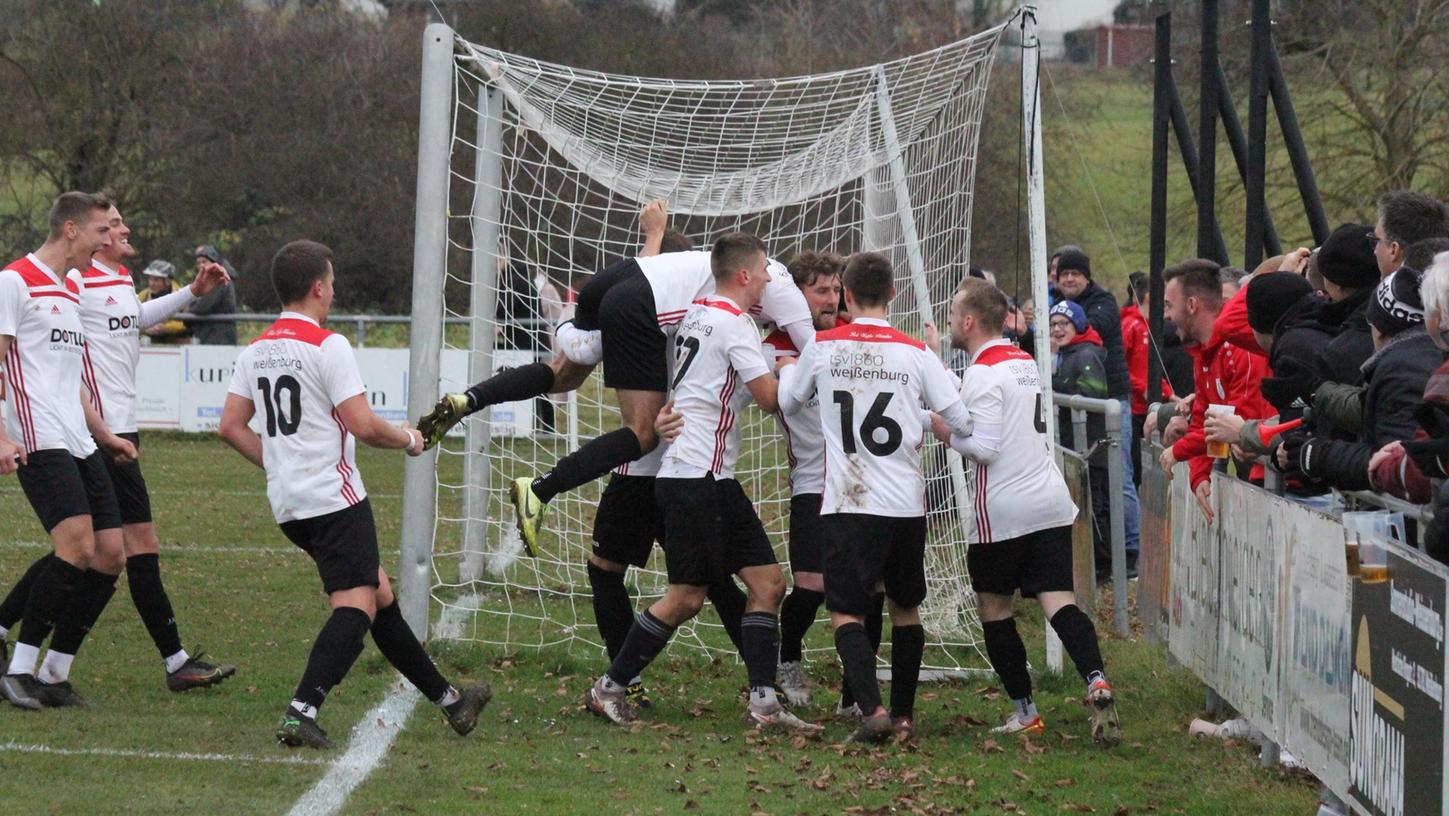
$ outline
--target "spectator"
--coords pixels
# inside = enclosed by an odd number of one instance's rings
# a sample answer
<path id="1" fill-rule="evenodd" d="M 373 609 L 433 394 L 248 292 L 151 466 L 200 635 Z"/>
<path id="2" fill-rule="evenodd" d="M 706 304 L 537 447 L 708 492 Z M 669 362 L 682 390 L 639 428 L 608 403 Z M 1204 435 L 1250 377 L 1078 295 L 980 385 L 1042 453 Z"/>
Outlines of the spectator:
<path id="1" fill-rule="evenodd" d="M 1356 401 L 1358 388 L 1363 381 L 1362 366 L 1374 351 L 1366 316 L 1369 302 L 1380 279 L 1371 232 L 1363 225 L 1349 223 L 1336 228 L 1317 253 L 1317 264 L 1329 302 L 1320 309 L 1319 320 L 1336 335 L 1317 355 L 1313 372 L 1322 383 L 1315 388 L 1313 403 L 1316 416 L 1313 431 L 1323 437 L 1332 435 L 1345 440 L 1353 438 L 1359 416 Z M 1340 424 L 1349 426 L 1349 430 L 1335 430 Z M 1355 401 L 1351 406 L 1345 407 L 1350 399 Z"/>
<path id="2" fill-rule="evenodd" d="M 1057 284 L 1061 294 L 1082 307 L 1092 328 L 1101 336 L 1106 356 L 1108 396 L 1121 404 L 1121 429 L 1124 440 L 1132 434 L 1131 386 L 1124 353 L 1119 308 L 1111 293 L 1093 282 L 1089 258 L 1083 250 L 1073 245 L 1065 245 L 1056 252 Z M 1124 480 L 1123 508 L 1129 563 L 1135 565 L 1139 539 L 1140 509 L 1136 488 L 1131 479 Z M 1132 473 L 1132 445 L 1124 445 L 1121 452 L 1125 474 Z"/>
<path id="3" fill-rule="evenodd" d="M 1351 441 L 1314 436 L 1293 438 L 1285 442 L 1279 461 L 1288 469 L 1341 490 L 1370 489 L 1369 467 L 1373 454 L 1391 442 L 1413 439 L 1418 426 L 1413 417 L 1431 373 L 1443 362 L 1443 356 L 1424 327 L 1424 312 L 1420 292 L 1420 273 L 1404 267 L 1387 277 L 1377 287 L 1366 315 L 1372 331 L 1375 352 L 1364 365 L 1365 390 L 1361 402 L 1361 439 Z"/>
<path id="4" fill-rule="evenodd" d="M 142 273 L 145 278 L 146 288 L 138 293 L 138 299 L 143 302 L 178 291 L 181 285 L 175 280 L 176 273 L 175 266 L 166 260 L 154 260 L 146 266 Z M 144 334 L 150 338 L 150 342 L 158 344 L 184 344 L 190 336 L 190 330 L 184 322 L 171 318 L 144 330 Z"/>
<path id="5" fill-rule="evenodd" d="M 1147 391 L 1150 348 L 1152 344 L 1147 320 L 1142 311 L 1147 302 L 1149 282 L 1145 273 L 1137 272 L 1130 275 L 1126 306 L 1122 307 L 1120 315 L 1123 344 L 1131 384 L 1132 450 L 1132 478 L 1134 485 L 1141 485 L 1141 448 L 1147 417 Z M 1173 398 L 1173 390 L 1169 381 L 1164 377 L 1160 394 L 1164 401 Z M 1190 379 L 1190 361 L 1187 375 Z"/>
<path id="6" fill-rule="evenodd" d="M 1057 393 L 1101 399 L 1107 398 L 1106 361 L 1100 336 L 1089 324 L 1084 310 L 1071 300 L 1065 300 L 1052 307 L 1050 314 L 1050 340 L 1053 357 L 1052 388 Z M 1106 450 L 1101 449 L 1088 459 L 1093 521 L 1093 537 L 1097 578 L 1099 582 L 1110 575 L 1111 554 L 1109 501 Z M 1077 448 L 1071 409 L 1061 408 L 1058 412 L 1058 435 L 1070 448 L 1086 451 L 1106 437 L 1105 415 L 1088 412 L 1085 447 Z"/>
<path id="7" fill-rule="evenodd" d="M 1258 384 L 1267 374 L 1266 359 L 1227 343 L 1218 320 L 1224 308 L 1218 264 L 1206 259 L 1192 259 L 1165 269 L 1164 310 L 1171 318 L 1194 360 L 1196 381 L 1188 433 L 1163 453 L 1159 465 L 1169 472 L 1178 461 L 1190 461 L 1190 485 L 1201 509 L 1210 521 L 1214 519 L 1210 502 L 1211 484 L 1209 479 L 1214 460 L 1207 455 L 1204 421 L 1209 404 L 1233 405 L 1237 415 L 1249 419 L 1263 419 L 1274 413 L 1259 391 Z M 1261 468 L 1253 468 L 1249 476 L 1261 479 Z"/>
<path id="8" fill-rule="evenodd" d="M 215 289 L 207 295 L 194 301 L 189 308 L 190 313 L 200 316 L 233 314 L 238 310 L 234 283 L 230 281 Z M 237 345 L 237 329 L 234 321 L 203 321 L 195 323 L 193 327 L 195 343 L 202 345 Z M 236 276 L 233 268 L 213 245 L 202 245 L 197 247 L 195 255 L 198 271 L 203 261 L 221 264 L 227 271 L 233 282 Z"/>
<path id="9" fill-rule="evenodd" d="M 1405 263 L 1405 253 L 1410 245 L 1425 239 L 1449 237 L 1449 208 L 1434 197 L 1414 191 L 1396 190 L 1383 194 L 1378 203 L 1376 223 L 1367 237 L 1372 240 L 1374 257 L 1381 277 L 1387 277 Z"/>
<path id="10" fill-rule="evenodd" d="M 1231 266 L 1224 266 L 1219 271 L 1219 278 L 1222 288 L 1224 302 L 1231 300 L 1243 286 L 1248 274 L 1243 268 Z"/>

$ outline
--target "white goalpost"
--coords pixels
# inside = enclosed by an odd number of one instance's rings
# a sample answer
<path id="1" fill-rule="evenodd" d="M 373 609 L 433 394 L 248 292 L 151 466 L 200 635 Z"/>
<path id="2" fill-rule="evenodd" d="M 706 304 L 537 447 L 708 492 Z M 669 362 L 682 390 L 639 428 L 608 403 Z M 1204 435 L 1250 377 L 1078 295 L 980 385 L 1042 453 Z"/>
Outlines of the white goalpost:
<path id="1" fill-rule="evenodd" d="M 926 319 L 945 329 L 946 304 L 968 268 L 978 141 L 988 82 L 1006 24 L 922 54 L 852 70 L 780 79 L 689 81 L 606 74 L 558 65 L 479 46 L 434 23 L 424 37 L 408 413 L 415 421 L 443 392 L 460 391 L 503 367 L 548 356 L 554 316 L 537 283 L 550 283 L 560 291 L 640 249 L 637 213 L 649 199 L 665 199 L 672 224 L 701 248 L 721 233 L 738 229 L 756 233 L 781 261 L 805 250 L 885 252 L 898 270 L 892 323 L 919 337 Z M 434 452 L 408 461 L 405 473 L 400 584 L 405 616 L 418 633 L 523 649 L 557 646 L 601 653 L 586 574 L 594 512 L 604 480 L 555 498 L 536 559 L 523 556 L 506 490 L 513 477 L 541 473 L 584 441 L 619 426 L 617 412 L 597 373 L 578 391 L 544 405 L 510 404 L 475 414 Z M 965 560 L 969 497 L 959 460 L 931 440 L 924 457 L 928 470 L 928 597 L 921 610 L 928 637 L 927 665 L 946 672 L 987 669 Z M 786 454 L 773 418 L 749 409 L 738 475 L 786 565 L 789 490 Z M 733 649 L 708 610 L 677 633 L 675 642 L 721 655 Z M 646 604 L 665 590 L 662 555 L 657 549 L 647 568 L 630 570 L 629 585 L 636 604 Z M 1040 201 L 1031 211 L 1031 267 L 1045 289 Z M 1040 199 L 1040 128 L 1033 115 L 1024 127 L 1036 180 L 1027 190 Z M 427 632 L 431 605 L 454 610 L 448 630 Z M 816 654 L 829 642 L 827 626 L 816 626 L 807 642 Z M 1033 82 L 1035 49 L 1022 50 Z M 1036 325 L 1046 325 L 1041 291 Z"/>

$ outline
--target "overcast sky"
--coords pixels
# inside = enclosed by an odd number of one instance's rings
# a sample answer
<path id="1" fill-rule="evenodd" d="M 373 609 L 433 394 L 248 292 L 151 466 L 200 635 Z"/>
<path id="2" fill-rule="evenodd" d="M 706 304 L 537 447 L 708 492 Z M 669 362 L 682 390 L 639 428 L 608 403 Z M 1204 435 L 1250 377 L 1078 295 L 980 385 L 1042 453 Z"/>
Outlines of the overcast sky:
<path id="1" fill-rule="evenodd" d="M 1099 23 L 1110 22 L 1112 12 L 1118 0 L 1037 0 L 1038 9 L 1037 16 L 1039 26 L 1044 30 L 1053 31 L 1067 31 Z"/>

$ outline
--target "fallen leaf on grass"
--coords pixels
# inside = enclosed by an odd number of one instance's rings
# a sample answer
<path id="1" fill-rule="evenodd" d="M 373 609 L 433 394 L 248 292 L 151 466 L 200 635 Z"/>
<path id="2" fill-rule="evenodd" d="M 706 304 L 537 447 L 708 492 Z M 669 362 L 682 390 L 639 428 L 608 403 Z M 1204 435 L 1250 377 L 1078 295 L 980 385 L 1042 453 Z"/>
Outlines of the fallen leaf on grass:
<path id="1" fill-rule="evenodd" d="M 1041 754 L 1045 753 L 1046 749 L 1044 745 L 1033 743 L 1027 735 L 1024 734 L 1018 739 L 1028 754 Z"/>
<path id="2" fill-rule="evenodd" d="M 1018 769 L 1012 769 L 1011 774 L 1020 780 L 1025 782 L 1029 782 L 1030 778 L 1025 773 Z"/>
<path id="3" fill-rule="evenodd" d="M 1095 809 L 1088 805 L 1075 803 L 1063 803 L 1060 809 L 1067 812 L 1086 813 L 1095 813 Z"/>
<path id="4" fill-rule="evenodd" d="M 982 752 L 985 753 L 1004 752 L 1004 750 L 997 742 L 994 738 L 988 738 L 983 743 L 981 747 Z"/>

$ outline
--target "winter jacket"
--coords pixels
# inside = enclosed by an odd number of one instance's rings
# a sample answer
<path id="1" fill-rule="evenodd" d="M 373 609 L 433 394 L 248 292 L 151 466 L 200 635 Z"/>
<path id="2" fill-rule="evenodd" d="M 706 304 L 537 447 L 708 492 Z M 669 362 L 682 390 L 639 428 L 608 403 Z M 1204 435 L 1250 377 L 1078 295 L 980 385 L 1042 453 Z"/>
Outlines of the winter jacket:
<path id="1" fill-rule="evenodd" d="M 1430 480 L 1449 478 L 1449 362 L 1445 362 L 1430 376 L 1424 390 L 1423 401 L 1415 408 L 1414 416 L 1419 426 L 1413 439 L 1402 442 L 1403 452 L 1381 461 L 1369 477 L 1374 489 L 1386 492 L 1415 503 L 1429 503 L 1435 496 Z"/>
<path id="2" fill-rule="evenodd" d="M 1373 293 L 1372 289 L 1364 289 L 1342 301 L 1326 303 L 1320 311 L 1319 319 L 1326 326 L 1334 328 L 1336 335 L 1317 355 L 1317 373 L 1321 381 L 1355 385 L 1363 383 L 1362 366 L 1374 352 L 1372 339 L 1365 315 L 1369 301 Z"/>
<path id="3" fill-rule="evenodd" d="M 1120 312 L 1114 297 L 1110 292 L 1094 283 L 1089 283 L 1082 293 L 1073 300 L 1085 310 L 1090 325 L 1100 335 L 1106 356 L 1108 396 L 1125 400 L 1131 397 L 1132 390 L 1123 345 Z"/>
<path id="4" fill-rule="evenodd" d="M 1123 306 L 1120 312 L 1124 354 L 1126 359 L 1131 387 L 1131 413 L 1141 417 L 1147 413 L 1147 395 L 1149 360 L 1151 349 L 1151 340 L 1148 322 L 1136 305 Z M 1164 399 L 1175 395 L 1169 378 L 1164 377 L 1161 386 L 1161 392 Z"/>
<path id="5" fill-rule="evenodd" d="M 1108 396 L 1105 356 L 1101 339 L 1095 329 L 1089 326 L 1086 332 L 1078 335 L 1055 355 L 1052 385 L 1054 393 L 1102 399 Z M 1088 412 L 1087 417 L 1087 447 L 1106 437 L 1105 414 Z M 1063 407 L 1058 411 L 1058 432 L 1063 444 L 1075 449 L 1075 444 L 1071 409 Z M 1105 465 L 1105 460 L 1097 463 L 1098 456 L 1091 463 Z"/>
<path id="6" fill-rule="evenodd" d="M 1373 454 L 1387 443 L 1414 439 L 1418 425 L 1415 415 L 1431 375 L 1443 362 L 1444 357 L 1421 326 L 1396 335 L 1363 365 L 1364 379 L 1367 385 L 1362 404 L 1362 426 L 1367 437 L 1357 441 L 1314 438 L 1305 443 L 1299 457 L 1300 469 L 1307 475 L 1342 490 L 1366 490 L 1372 487 L 1368 472 L 1368 464 Z"/>
<path id="7" fill-rule="evenodd" d="M 1276 410 L 1281 422 L 1299 418 L 1310 404 L 1319 382 L 1316 363 L 1319 352 L 1335 337 L 1332 328 L 1321 323 L 1319 314 L 1326 301 L 1316 294 L 1305 295 L 1280 318 L 1273 331 L 1273 341 L 1269 357 L 1270 376 L 1265 378 L 1260 385 L 1262 395 Z"/>
<path id="8" fill-rule="evenodd" d="M 238 312 L 234 283 L 227 283 L 217 287 L 209 294 L 192 302 L 187 311 L 195 315 L 230 314 Z M 193 323 L 194 341 L 197 345 L 236 345 L 238 341 L 236 322 L 223 322 L 207 321 Z"/>
<path id="9" fill-rule="evenodd" d="M 1192 395 L 1195 388 L 1195 363 L 1185 346 L 1174 325 L 1169 321 L 1164 321 L 1163 335 L 1160 340 L 1159 349 L 1162 357 L 1161 361 L 1165 376 L 1171 387 L 1172 394 L 1179 399 Z"/>
<path id="10" fill-rule="evenodd" d="M 1227 342 L 1220 324 L 1215 323 L 1213 335 L 1208 342 L 1188 349 L 1195 361 L 1195 397 L 1188 433 L 1173 445 L 1172 452 L 1178 461 L 1190 461 L 1191 484 L 1193 488 L 1209 478 L 1214 460 L 1207 455 L 1204 427 L 1206 411 L 1210 404 L 1234 405 L 1237 415 L 1249 419 L 1264 419 L 1274 414 L 1273 408 L 1262 396 L 1259 383 L 1268 373 L 1267 361 L 1263 356 L 1251 354 Z M 1255 466 L 1252 472 L 1261 478 L 1260 467 Z"/>

